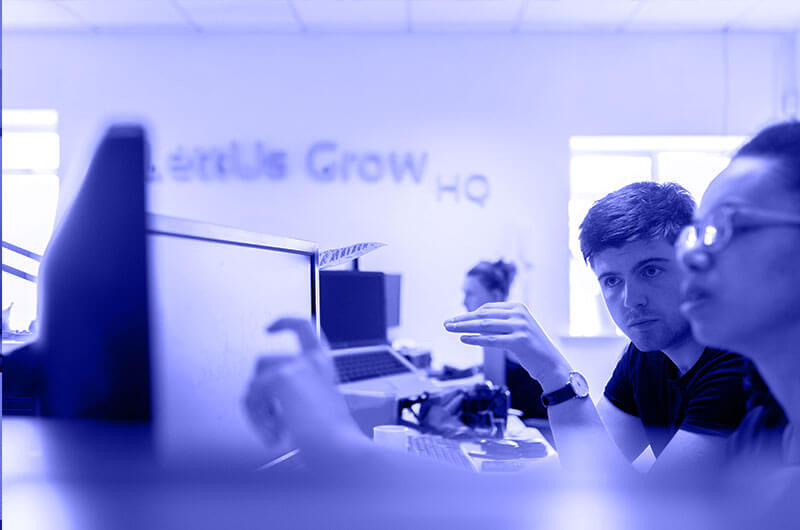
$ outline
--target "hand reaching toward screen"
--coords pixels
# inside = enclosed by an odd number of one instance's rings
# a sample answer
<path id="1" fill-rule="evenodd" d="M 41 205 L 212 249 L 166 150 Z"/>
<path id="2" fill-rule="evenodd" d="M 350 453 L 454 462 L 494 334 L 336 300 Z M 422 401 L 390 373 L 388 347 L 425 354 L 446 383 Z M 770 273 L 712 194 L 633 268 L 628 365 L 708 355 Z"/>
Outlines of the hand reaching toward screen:
<path id="1" fill-rule="evenodd" d="M 295 333 L 299 341 L 301 350 L 299 355 L 273 355 L 260 358 L 246 392 L 244 403 L 248 416 L 264 442 L 271 447 L 284 442 L 288 434 L 301 449 L 311 451 L 341 440 L 363 436 L 349 413 L 343 397 L 336 387 L 333 367 L 309 320 L 284 318 L 276 321 L 267 330 L 271 333 L 290 331 Z"/>
<path id="2" fill-rule="evenodd" d="M 445 322 L 445 328 L 452 333 L 469 333 L 460 338 L 464 344 L 504 349 L 513 352 L 527 371 L 542 384 L 545 391 L 563 386 L 571 369 L 568 363 L 537 322 L 524 304 L 512 302 L 486 303 L 474 311 L 451 318 Z"/>

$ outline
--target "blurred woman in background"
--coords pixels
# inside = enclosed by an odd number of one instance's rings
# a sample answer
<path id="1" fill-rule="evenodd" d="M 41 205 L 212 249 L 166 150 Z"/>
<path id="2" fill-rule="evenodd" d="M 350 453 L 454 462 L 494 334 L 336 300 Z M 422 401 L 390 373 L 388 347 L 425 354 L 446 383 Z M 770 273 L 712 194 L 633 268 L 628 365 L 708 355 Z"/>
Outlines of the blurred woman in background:
<path id="1" fill-rule="evenodd" d="M 520 410 L 525 418 L 546 418 L 546 412 L 541 400 L 542 388 L 517 361 L 512 353 L 498 348 L 484 348 L 484 360 L 483 365 L 486 378 L 496 384 L 507 386 L 511 394 L 510 407 Z M 486 303 L 493 302 L 502 302 L 507 300 L 511 286 L 516 275 L 516 267 L 513 263 L 500 260 L 495 262 L 481 261 L 468 271 L 463 284 L 464 299 L 463 303 L 468 312 L 474 311 Z"/>

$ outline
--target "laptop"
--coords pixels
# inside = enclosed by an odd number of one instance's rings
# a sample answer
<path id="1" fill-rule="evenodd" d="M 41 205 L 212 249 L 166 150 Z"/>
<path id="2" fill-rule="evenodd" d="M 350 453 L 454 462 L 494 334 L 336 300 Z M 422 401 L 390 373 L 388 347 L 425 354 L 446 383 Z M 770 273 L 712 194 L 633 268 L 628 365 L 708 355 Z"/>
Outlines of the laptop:
<path id="1" fill-rule="evenodd" d="M 400 398 L 416 396 L 435 388 L 425 375 L 392 349 L 387 338 L 387 312 L 385 278 L 382 272 L 352 271 L 320 271 L 320 325 L 331 347 L 331 354 L 338 378 L 339 388 L 344 394 L 383 395 L 392 395 Z"/>

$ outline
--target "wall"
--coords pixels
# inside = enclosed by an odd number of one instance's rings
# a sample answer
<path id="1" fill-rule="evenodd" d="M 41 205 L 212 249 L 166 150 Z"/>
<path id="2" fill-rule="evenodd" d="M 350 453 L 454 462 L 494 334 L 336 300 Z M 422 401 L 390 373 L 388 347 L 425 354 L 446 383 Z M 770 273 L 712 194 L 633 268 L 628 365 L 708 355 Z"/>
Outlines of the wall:
<path id="1" fill-rule="evenodd" d="M 324 248 L 359 241 L 382 241 L 389 245 L 362 259 L 362 268 L 403 273 L 402 335 L 433 348 L 439 361 L 467 364 L 479 356 L 443 333 L 441 321 L 460 310 L 461 275 L 478 259 L 503 256 L 527 263 L 513 294 L 526 301 L 554 338 L 567 331 L 567 261 L 568 139 L 570 135 L 611 134 L 749 134 L 780 116 L 784 93 L 794 81 L 795 38 L 787 35 L 649 34 L 611 35 L 401 35 L 301 36 L 132 34 L 128 35 L 5 34 L 3 47 L 4 107 L 47 107 L 59 110 L 65 201 L 77 185 L 83 158 L 100 125 L 114 116 L 143 116 L 152 127 L 155 177 L 149 184 L 152 211 L 317 241 Z M 338 143 L 338 152 L 427 155 L 425 171 L 397 182 L 386 174 L 376 181 L 365 181 L 353 165 L 348 176 L 325 181 L 310 175 L 303 163 L 311 144 L 325 140 Z M 187 166 L 186 156 L 170 161 L 172 155 L 226 148 L 236 140 L 252 164 L 256 141 L 266 150 L 285 151 L 286 170 L 281 177 L 259 174 L 245 180 L 206 165 L 206 172 L 169 169 Z M 618 354 L 617 344 L 585 359 L 587 350 L 568 340 L 564 347 L 601 375 Z M 472 180 L 472 198 L 482 195 L 488 182 L 489 196 L 482 205 L 464 195 L 464 178 L 481 174 L 486 180 Z M 461 179 L 460 197 L 439 186 L 453 184 L 456 175 Z M 377 176 L 374 159 L 363 168 L 366 178 Z"/>

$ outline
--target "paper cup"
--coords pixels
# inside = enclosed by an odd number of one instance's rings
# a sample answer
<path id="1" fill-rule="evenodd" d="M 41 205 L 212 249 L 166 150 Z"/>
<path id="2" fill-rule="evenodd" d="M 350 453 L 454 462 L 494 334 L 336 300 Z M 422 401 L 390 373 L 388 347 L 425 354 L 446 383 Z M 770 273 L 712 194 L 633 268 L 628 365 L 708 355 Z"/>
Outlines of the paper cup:
<path id="1" fill-rule="evenodd" d="M 381 446 L 394 449 L 401 451 L 407 451 L 408 445 L 408 439 L 410 431 L 408 427 L 396 425 L 381 425 L 373 427 L 373 439 L 375 443 Z"/>

